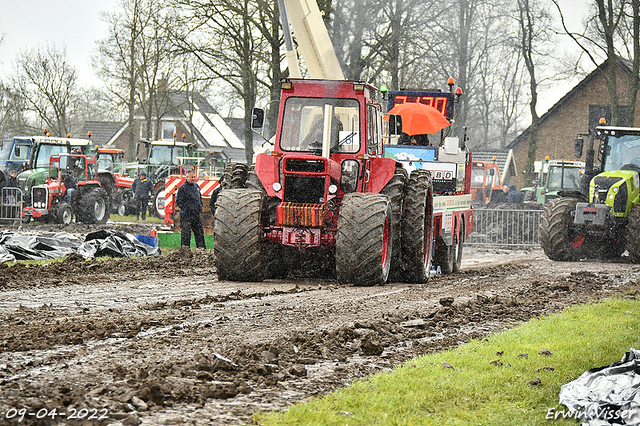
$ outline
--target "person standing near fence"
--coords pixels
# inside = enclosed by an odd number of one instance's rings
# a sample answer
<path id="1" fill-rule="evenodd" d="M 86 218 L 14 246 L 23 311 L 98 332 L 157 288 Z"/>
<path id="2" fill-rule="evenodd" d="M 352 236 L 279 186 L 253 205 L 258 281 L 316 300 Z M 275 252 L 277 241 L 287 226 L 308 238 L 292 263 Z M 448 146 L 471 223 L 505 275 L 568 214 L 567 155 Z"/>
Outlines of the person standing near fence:
<path id="1" fill-rule="evenodd" d="M 202 221 L 200 215 L 203 207 L 200 189 L 196 182 L 196 175 L 194 170 L 187 171 L 186 181 L 178 189 L 175 201 L 180 210 L 181 246 L 187 250 L 190 248 L 191 232 L 193 232 L 197 249 L 206 249 L 204 235 L 204 231 Z"/>
<path id="2" fill-rule="evenodd" d="M 524 199 L 523 195 L 521 191 L 517 190 L 515 184 L 511 184 L 509 185 L 508 196 L 508 202 L 511 203 L 516 203 L 518 204 L 523 203 Z"/>
<path id="3" fill-rule="evenodd" d="M 134 181 L 132 185 L 132 190 L 134 193 L 134 197 L 136 205 L 136 220 L 139 220 L 141 214 L 143 222 L 146 220 L 146 214 L 149 200 L 149 196 L 151 191 L 151 181 L 146 178 L 146 173 L 143 169 L 139 174 L 139 175 Z"/>

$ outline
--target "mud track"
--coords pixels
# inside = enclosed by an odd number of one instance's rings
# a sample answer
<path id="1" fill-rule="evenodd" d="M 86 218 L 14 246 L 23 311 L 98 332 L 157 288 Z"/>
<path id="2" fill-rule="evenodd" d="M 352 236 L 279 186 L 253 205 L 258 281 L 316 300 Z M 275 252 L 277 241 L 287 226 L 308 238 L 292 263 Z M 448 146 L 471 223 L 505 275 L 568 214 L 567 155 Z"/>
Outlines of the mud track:
<path id="1" fill-rule="evenodd" d="M 176 251 L 156 258 L 86 261 L 76 256 L 45 266 L 0 268 L 0 424 L 17 424 L 5 418 L 9 408 L 65 413 L 86 408 L 100 415 L 108 412 L 106 420 L 93 420 L 94 424 L 247 424 L 253 411 L 281 410 L 296 402 L 346 386 L 355 379 L 388 370 L 415 356 L 452 347 L 572 305 L 616 294 L 637 294 L 640 267 L 631 264 L 587 262 L 557 263 L 547 260 L 540 249 L 521 251 L 465 249 L 462 273 L 435 277 L 426 285 L 391 284 L 370 288 L 337 285 L 335 281 L 307 279 L 275 280 L 258 283 L 218 282 L 211 253 L 198 255 Z M 22 424 L 36 423 L 35 417 L 26 417 Z M 50 416 L 40 423 L 52 423 Z"/>

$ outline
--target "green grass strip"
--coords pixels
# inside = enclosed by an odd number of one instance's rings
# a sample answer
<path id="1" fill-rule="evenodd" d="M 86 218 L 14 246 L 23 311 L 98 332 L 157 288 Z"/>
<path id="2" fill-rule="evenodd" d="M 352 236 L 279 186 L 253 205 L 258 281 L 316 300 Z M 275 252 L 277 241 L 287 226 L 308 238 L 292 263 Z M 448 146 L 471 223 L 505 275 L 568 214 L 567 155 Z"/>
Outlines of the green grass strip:
<path id="1" fill-rule="evenodd" d="M 259 424 L 272 425 L 544 425 L 579 424 L 575 419 L 562 419 L 563 406 L 557 405 L 560 386 L 576 378 L 588 369 L 608 365 L 619 360 L 630 347 L 640 348 L 640 300 L 630 299 L 611 299 L 596 303 L 568 308 L 561 313 L 534 319 L 513 329 L 453 349 L 416 358 L 391 372 L 378 374 L 334 393 L 295 405 L 283 413 L 257 414 L 253 417 Z M 536 386 L 527 383 L 538 378 L 541 383 Z M 549 356 L 539 354 L 545 349 L 554 354 Z M 445 362 L 455 369 L 442 367 Z M 503 350 L 501 357 L 495 354 Z M 527 353 L 527 357 L 517 355 Z"/>

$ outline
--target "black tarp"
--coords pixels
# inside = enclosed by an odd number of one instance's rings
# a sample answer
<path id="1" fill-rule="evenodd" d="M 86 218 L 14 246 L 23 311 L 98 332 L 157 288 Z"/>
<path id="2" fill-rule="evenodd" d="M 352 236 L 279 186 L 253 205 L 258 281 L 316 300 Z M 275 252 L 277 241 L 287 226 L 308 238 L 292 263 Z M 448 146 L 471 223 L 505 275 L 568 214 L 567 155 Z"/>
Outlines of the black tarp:
<path id="1" fill-rule="evenodd" d="M 559 402 L 567 407 L 571 413 L 571 417 L 583 421 L 582 426 L 594 426 L 625 425 L 640 426 L 640 351 L 631 348 L 620 361 L 607 366 L 588 370 L 575 380 L 562 386 L 559 395 Z"/>
<path id="2" fill-rule="evenodd" d="M 110 230 L 100 230 L 87 235 L 84 240 L 66 232 L 54 233 L 45 233 L 37 235 L 23 235 L 5 231 L 0 232 L 0 261 L 33 260 L 44 260 L 64 257 L 72 253 L 77 253 L 86 258 L 110 256 L 108 257 L 134 257 L 153 256 L 161 253 L 159 249 L 140 242 L 133 235 L 118 231 Z"/>

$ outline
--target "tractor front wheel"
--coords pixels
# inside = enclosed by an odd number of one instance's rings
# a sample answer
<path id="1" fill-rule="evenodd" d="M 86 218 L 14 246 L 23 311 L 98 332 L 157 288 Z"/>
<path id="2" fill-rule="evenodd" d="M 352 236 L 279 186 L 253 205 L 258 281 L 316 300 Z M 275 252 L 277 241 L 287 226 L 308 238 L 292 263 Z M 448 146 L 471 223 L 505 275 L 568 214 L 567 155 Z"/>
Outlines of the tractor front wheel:
<path id="1" fill-rule="evenodd" d="M 336 247 L 336 268 L 338 280 L 343 283 L 351 283 L 362 286 L 384 285 L 388 278 L 390 269 L 393 237 L 391 227 L 392 214 L 389 199 L 386 195 L 367 193 L 350 193 L 345 196 L 342 202 L 339 214 Z"/>
<path id="2" fill-rule="evenodd" d="M 72 208 L 69 204 L 63 203 L 65 204 L 60 204 L 56 212 L 56 223 L 60 224 L 67 225 L 71 223 L 73 218 L 73 213 Z"/>
<path id="3" fill-rule="evenodd" d="M 569 261 L 578 260 L 587 255 L 588 247 L 586 235 L 573 226 L 573 217 L 578 199 L 572 198 L 558 198 L 546 204 L 540 218 L 540 243 L 545 253 L 551 260 L 560 261 Z"/>
<path id="4" fill-rule="evenodd" d="M 264 192 L 250 189 L 228 189 L 220 192 L 216 205 L 216 212 L 214 230 L 214 242 L 215 264 L 219 280 L 245 281 L 263 281 L 267 271 L 265 247 L 266 243 L 262 240 L 262 229 L 267 214 L 266 199 Z"/>

